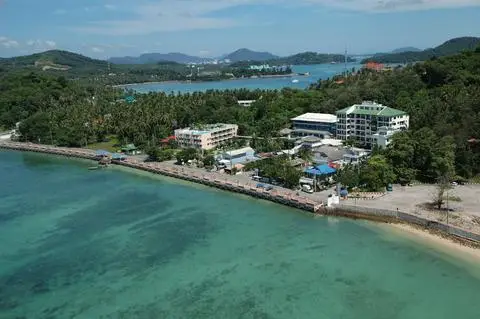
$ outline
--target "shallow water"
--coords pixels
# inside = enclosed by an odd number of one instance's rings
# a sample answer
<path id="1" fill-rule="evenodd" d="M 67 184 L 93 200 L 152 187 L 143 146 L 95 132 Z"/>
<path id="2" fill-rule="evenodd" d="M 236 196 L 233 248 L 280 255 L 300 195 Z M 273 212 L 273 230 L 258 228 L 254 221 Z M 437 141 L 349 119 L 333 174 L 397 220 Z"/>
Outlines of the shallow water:
<path id="1" fill-rule="evenodd" d="M 357 319 L 394 318 L 480 318 L 479 298 L 480 279 L 473 275 L 480 269 L 479 265 L 462 263 L 414 241 L 393 238 L 369 223 L 332 218 L 316 218 L 296 210 L 270 203 L 166 178 L 143 176 L 113 169 L 88 171 L 89 162 L 68 160 L 44 155 L 0 151 L 0 318 L 294 318 L 353 318 Z"/>
<path id="2" fill-rule="evenodd" d="M 337 74 L 341 74 L 345 69 L 345 65 L 341 63 L 337 64 L 296 65 L 291 67 L 294 73 L 305 73 L 309 72 L 310 76 L 280 77 L 246 79 L 226 80 L 220 81 L 198 82 L 191 83 L 181 82 L 146 83 L 142 84 L 126 85 L 125 87 L 135 90 L 140 93 L 155 92 L 171 92 L 190 93 L 198 91 L 216 90 L 250 89 L 250 90 L 261 89 L 269 90 L 280 89 L 287 87 L 299 89 L 304 89 L 321 79 L 327 79 Z M 346 68 L 350 71 L 353 67 L 357 70 L 363 66 L 359 63 L 348 63 Z M 292 82 L 295 78 L 298 82 Z"/>

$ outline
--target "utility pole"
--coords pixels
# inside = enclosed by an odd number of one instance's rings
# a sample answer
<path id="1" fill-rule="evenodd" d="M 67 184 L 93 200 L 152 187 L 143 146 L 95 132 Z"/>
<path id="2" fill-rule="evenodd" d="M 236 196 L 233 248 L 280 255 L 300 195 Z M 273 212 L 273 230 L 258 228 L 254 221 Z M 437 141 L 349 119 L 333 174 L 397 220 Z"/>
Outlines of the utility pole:
<path id="1" fill-rule="evenodd" d="M 345 78 L 346 76 L 347 78 L 347 60 L 348 62 L 347 55 L 347 47 L 345 47 L 344 65 Z"/>

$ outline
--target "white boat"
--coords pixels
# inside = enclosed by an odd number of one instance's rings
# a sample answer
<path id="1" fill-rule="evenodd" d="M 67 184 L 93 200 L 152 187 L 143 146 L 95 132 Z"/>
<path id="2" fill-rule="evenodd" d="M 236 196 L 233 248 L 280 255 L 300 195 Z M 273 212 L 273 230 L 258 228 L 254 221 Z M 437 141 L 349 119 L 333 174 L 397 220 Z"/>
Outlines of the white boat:
<path id="1" fill-rule="evenodd" d="M 294 79 L 293 78 L 292 83 L 297 83 L 300 81 L 298 79 Z"/>

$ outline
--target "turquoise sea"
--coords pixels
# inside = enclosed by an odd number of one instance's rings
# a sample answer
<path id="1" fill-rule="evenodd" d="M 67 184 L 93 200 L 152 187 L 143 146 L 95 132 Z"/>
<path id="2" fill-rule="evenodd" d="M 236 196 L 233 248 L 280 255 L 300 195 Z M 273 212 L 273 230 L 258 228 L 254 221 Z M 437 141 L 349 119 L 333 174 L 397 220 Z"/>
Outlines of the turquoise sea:
<path id="1" fill-rule="evenodd" d="M 282 77 L 232 80 L 205 82 L 193 82 L 195 83 L 177 82 L 151 83 L 126 85 L 125 88 L 132 89 L 140 93 L 157 92 L 166 92 L 185 93 L 198 91 L 236 89 L 244 88 L 252 90 L 259 89 L 280 89 L 287 87 L 302 89 L 309 87 L 309 85 L 315 83 L 320 79 L 326 79 L 343 72 L 345 68 L 345 64 L 338 64 L 297 65 L 292 67 L 293 73 L 305 73 L 309 72 L 310 76 Z M 359 63 L 347 63 L 348 70 L 354 68 L 357 70 L 363 66 Z M 298 83 L 291 83 L 294 79 L 298 80 Z"/>
<path id="2" fill-rule="evenodd" d="M 70 160 L 45 155 L 0 151 L 0 318 L 129 318 L 210 318 L 391 319 L 479 319 L 480 265 L 461 260 L 411 239 L 390 233 L 383 227 L 366 222 L 312 216 L 283 206 L 180 181 L 112 167 L 106 170 L 88 171 L 88 161 Z"/>

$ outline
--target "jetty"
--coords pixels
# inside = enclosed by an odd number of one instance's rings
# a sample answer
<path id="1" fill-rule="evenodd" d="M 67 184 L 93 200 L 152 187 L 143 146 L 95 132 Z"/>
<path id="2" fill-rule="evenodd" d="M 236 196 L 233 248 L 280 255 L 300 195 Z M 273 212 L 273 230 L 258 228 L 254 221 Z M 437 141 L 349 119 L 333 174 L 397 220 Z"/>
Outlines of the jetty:
<path id="1" fill-rule="evenodd" d="M 297 192 L 278 187 L 270 190 L 258 187 L 252 183 L 243 183 L 238 180 L 234 181 L 219 174 L 207 172 L 203 173 L 197 172 L 183 166 L 173 167 L 156 162 L 140 162 L 132 158 L 127 157 L 126 159 L 111 159 L 112 164 L 131 168 L 200 184 L 220 189 L 243 194 L 256 198 L 262 199 L 303 210 L 312 213 L 330 216 L 341 216 L 356 219 L 363 219 L 388 223 L 401 223 L 413 225 L 473 246 L 480 247 L 480 234 L 415 215 L 397 210 L 393 211 L 341 204 L 330 207 L 326 207 L 322 201 L 301 196 Z M 98 161 L 98 157 L 94 150 L 74 148 L 67 148 L 29 143 L 24 143 L 0 141 L 0 149 L 14 150 L 49 154 Z"/>

